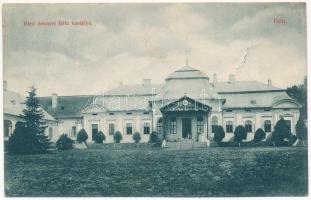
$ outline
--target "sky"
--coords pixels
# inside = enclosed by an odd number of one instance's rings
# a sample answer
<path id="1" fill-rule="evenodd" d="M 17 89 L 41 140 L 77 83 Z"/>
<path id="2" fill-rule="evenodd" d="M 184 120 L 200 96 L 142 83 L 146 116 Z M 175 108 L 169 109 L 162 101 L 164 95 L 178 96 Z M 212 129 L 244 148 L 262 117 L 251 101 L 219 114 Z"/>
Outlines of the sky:
<path id="1" fill-rule="evenodd" d="M 151 78 L 153 83 L 164 83 L 165 79 L 169 74 L 185 65 L 187 54 L 189 61 L 189 65 L 204 72 L 212 79 L 215 72 L 219 81 L 227 81 L 230 74 L 234 74 L 237 81 L 256 80 L 266 83 L 268 79 L 272 79 L 272 84 L 277 87 L 285 88 L 292 85 L 302 83 L 307 73 L 307 55 L 306 12 L 304 3 L 199 3 L 177 4 L 133 4 L 4 4 L 3 9 L 3 79 L 8 82 L 8 89 L 25 95 L 31 85 L 35 85 L 39 96 L 48 96 L 54 93 L 61 95 L 74 95 L 99 94 L 115 87 L 121 82 L 125 84 L 141 84 L 143 78 Z M 89 25 L 73 25 L 61 26 L 57 24 L 59 20 L 64 21 L 88 21 Z M 38 26 L 38 22 L 57 22 L 55 26 Z M 26 22 L 35 22 L 35 26 L 24 26 Z"/>

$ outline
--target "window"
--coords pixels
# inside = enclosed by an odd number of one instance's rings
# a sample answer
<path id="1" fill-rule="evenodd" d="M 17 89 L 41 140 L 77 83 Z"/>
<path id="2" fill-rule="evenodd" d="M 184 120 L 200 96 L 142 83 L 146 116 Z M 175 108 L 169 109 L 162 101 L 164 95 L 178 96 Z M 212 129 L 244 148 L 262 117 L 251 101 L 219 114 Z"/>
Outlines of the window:
<path id="1" fill-rule="evenodd" d="M 148 112 L 143 112 L 144 115 L 148 115 L 150 113 Z"/>
<path id="2" fill-rule="evenodd" d="M 264 123 L 264 131 L 267 132 L 271 132 L 271 120 L 265 120 Z"/>
<path id="3" fill-rule="evenodd" d="M 65 110 L 65 107 L 63 106 L 61 106 L 61 110 Z"/>
<path id="4" fill-rule="evenodd" d="M 143 133 L 146 134 L 150 134 L 150 123 L 149 122 L 145 122 L 143 128 Z"/>
<path id="5" fill-rule="evenodd" d="M 252 104 L 256 104 L 256 100 L 251 100 L 250 103 Z"/>
<path id="6" fill-rule="evenodd" d="M 214 117 L 213 115 L 211 124 L 212 126 L 212 133 L 215 133 L 218 125 L 218 119 L 215 115 Z"/>
<path id="7" fill-rule="evenodd" d="M 126 123 L 126 134 L 131 135 L 133 130 L 132 123 Z"/>
<path id="8" fill-rule="evenodd" d="M 96 116 L 98 114 L 96 113 L 92 113 L 93 116 Z"/>
<path id="9" fill-rule="evenodd" d="M 108 125 L 109 129 L 109 135 L 114 135 L 115 131 L 115 124 L 111 123 Z"/>
<path id="10" fill-rule="evenodd" d="M 234 112 L 231 110 L 226 110 L 226 112 Z"/>
<path id="11" fill-rule="evenodd" d="M 245 128 L 248 133 L 251 132 L 252 132 L 252 121 L 251 120 L 247 120 L 245 123 Z"/>
<path id="12" fill-rule="evenodd" d="M 157 125 L 157 133 L 161 133 L 159 134 L 163 133 L 163 120 L 161 117 L 159 120 L 158 118 Z"/>
<path id="13" fill-rule="evenodd" d="M 71 133 L 72 131 L 72 136 L 75 137 L 76 137 L 76 126 L 72 126 L 72 130 Z"/>
<path id="14" fill-rule="evenodd" d="M 170 134 L 176 134 L 177 132 L 177 124 L 176 119 L 174 116 L 172 119 L 171 117 L 170 124 Z"/>
<path id="15" fill-rule="evenodd" d="M 133 113 L 130 112 L 126 113 L 126 115 L 133 115 L 131 114 Z"/>
<path id="16" fill-rule="evenodd" d="M 197 132 L 199 133 L 203 133 L 204 131 L 204 127 L 203 118 L 204 117 L 200 116 L 198 117 L 197 118 Z"/>
<path id="17" fill-rule="evenodd" d="M 233 122 L 231 121 L 227 121 L 226 124 L 226 132 L 229 133 L 233 133 Z"/>
<path id="18" fill-rule="evenodd" d="M 251 109 L 245 109 L 245 112 L 251 112 Z"/>
<path id="19" fill-rule="evenodd" d="M 114 113 L 109 113 L 109 115 L 114 115 Z"/>
<path id="20" fill-rule="evenodd" d="M 264 111 L 271 111 L 271 109 L 264 109 Z"/>
<path id="21" fill-rule="evenodd" d="M 53 136 L 53 128 L 51 127 L 49 127 L 48 132 L 48 137 L 51 139 Z"/>
<path id="22" fill-rule="evenodd" d="M 282 109 L 285 111 L 289 111 L 291 109 L 287 108 Z"/>
<path id="23" fill-rule="evenodd" d="M 285 120 L 285 122 L 287 126 L 289 129 L 290 132 L 291 130 L 291 120 Z"/>

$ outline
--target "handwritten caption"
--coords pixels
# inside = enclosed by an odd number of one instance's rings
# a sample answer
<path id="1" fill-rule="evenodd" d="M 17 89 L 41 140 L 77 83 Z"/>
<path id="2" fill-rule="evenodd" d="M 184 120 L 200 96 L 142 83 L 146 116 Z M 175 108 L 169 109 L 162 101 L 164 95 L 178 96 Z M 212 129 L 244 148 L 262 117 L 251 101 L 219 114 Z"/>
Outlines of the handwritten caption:
<path id="1" fill-rule="evenodd" d="M 44 21 L 33 21 L 27 20 L 23 22 L 23 25 L 26 27 L 37 27 L 35 26 L 42 27 L 54 27 L 59 26 L 57 27 L 75 26 L 92 26 L 92 22 L 87 20 L 62 20 Z"/>
<path id="2" fill-rule="evenodd" d="M 282 25 L 286 25 L 288 23 L 286 19 L 282 18 L 273 18 L 273 23 L 275 24 Z"/>

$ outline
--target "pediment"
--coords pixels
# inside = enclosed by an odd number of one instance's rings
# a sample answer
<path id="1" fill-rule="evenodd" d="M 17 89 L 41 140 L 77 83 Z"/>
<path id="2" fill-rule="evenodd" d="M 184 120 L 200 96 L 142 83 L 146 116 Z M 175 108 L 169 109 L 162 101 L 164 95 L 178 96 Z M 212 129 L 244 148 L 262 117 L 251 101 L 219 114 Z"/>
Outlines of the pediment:
<path id="1" fill-rule="evenodd" d="M 92 104 L 88 106 L 83 109 L 82 112 L 83 114 L 92 113 L 96 113 L 105 112 L 106 110 L 103 106 L 96 104 Z"/>
<path id="2" fill-rule="evenodd" d="M 207 112 L 211 111 L 211 107 L 193 99 L 187 96 L 185 96 L 175 101 L 170 103 L 166 105 L 161 108 L 160 109 L 161 112 L 175 112 L 192 111 L 198 111 Z"/>

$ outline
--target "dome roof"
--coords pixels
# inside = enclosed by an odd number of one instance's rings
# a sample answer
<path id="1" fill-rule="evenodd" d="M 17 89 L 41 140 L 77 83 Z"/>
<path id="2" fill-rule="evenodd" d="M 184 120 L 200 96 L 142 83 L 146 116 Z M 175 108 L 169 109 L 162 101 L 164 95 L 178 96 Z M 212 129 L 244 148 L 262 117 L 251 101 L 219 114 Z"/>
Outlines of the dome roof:
<path id="1" fill-rule="evenodd" d="M 166 81 L 168 81 L 172 79 L 204 79 L 209 80 L 209 77 L 204 73 L 199 70 L 193 68 L 189 66 L 185 66 L 175 71 L 169 75 L 166 79 Z"/>
<path id="2" fill-rule="evenodd" d="M 220 97 L 209 82 L 209 79 L 207 75 L 199 70 L 193 68 L 189 66 L 185 66 L 172 73 L 166 78 L 166 82 L 163 86 L 158 94 L 155 98 L 156 100 L 165 99 L 177 99 L 181 97 L 186 95 L 194 99 L 219 99 Z"/>

